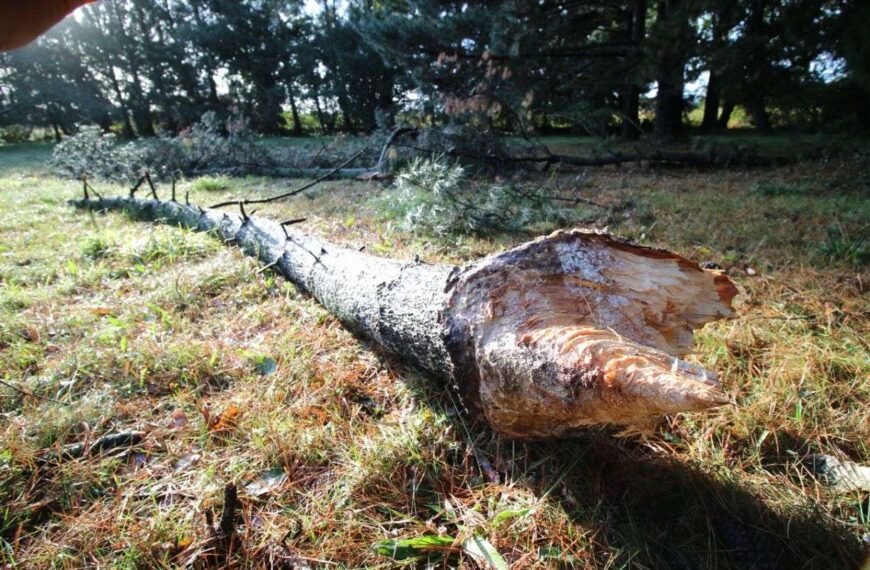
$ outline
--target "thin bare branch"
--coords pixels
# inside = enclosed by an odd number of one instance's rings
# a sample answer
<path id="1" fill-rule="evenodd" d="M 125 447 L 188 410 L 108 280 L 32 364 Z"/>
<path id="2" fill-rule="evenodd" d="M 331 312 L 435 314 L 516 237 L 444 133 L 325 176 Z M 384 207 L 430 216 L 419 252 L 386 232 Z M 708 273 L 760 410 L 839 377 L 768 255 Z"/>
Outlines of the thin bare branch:
<path id="1" fill-rule="evenodd" d="M 294 190 L 267 198 L 224 201 L 209 207 L 213 209 L 238 204 L 255 204 L 270 203 L 299 194 L 326 180 L 348 166 L 369 148 L 365 147 L 356 153 L 346 161 L 334 169 L 322 176 Z"/>

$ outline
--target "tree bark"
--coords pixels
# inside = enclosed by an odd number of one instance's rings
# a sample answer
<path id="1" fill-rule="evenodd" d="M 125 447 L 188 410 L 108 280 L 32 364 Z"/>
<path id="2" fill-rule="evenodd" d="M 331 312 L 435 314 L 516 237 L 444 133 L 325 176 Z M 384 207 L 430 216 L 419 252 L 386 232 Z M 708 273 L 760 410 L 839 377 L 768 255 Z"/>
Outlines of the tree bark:
<path id="1" fill-rule="evenodd" d="M 721 130 L 726 130 L 730 121 L 733 111 L 735 107 L 735 103 L 731 100 L 726 99 L 722 105 L 722 109 L 718 121 L 718 128 Z"/>
<path id="2" fill-rule="evenodd" d="M 771 130 L 771 126 L 765 103 L 764 95 L 761 93 L 752 93 L 747 99 L 747 108 L 755 128 L 766 133 Z"/>
<path id="3" fill-rule="evenodd" d="M 444 153 L 449 156 L 499 166 L 511 163 L 525 163 L 551 165 L 557 164 L 580 167 L 605 166 L 629 163 L 639 163 L 673 165 L 687 165 L 705 167 L 742 165 L 747 166 L 771 166 L 791 163 L 807 157 L 797 155 L 784 157 L 759 155 L 752 151 L 744 152 L 737 147 L 725 148 L 721 151 L 713 150 L 701 152 L 669 150 L 665 148 L 653 148 L 648 151 L 639 150 L 632 152 L 610 151 L 606 154 L 585 157 L 550 153 L 530 156 L 491 156 L 454 150 Z M 398 145 L 424 153 L 431 151 L 424 147 L 403 144 Z"/>
<path id="4" fill-rule="evenodd" d="M 254 79 L 255 89 L 255 96 L 253 102 L 253 117 L 254 127 L 258 133 L 269 135 L 280 135 L 283 122 L 281 107 L 284 96 L 283 91 L 271 74 L 264 74 Z"/>
<path id="5" fill-rule="evenodd" d="M 771 126 L 767 112 L 765 100 L 769 78 L 770 64 L 767 47 L 768 27 L 765 21 L 765 13 L 767 9 L 767 0 L 750 0 L 745 32 L 744 36 L 749 45 L 747 61 L 745 63 L 746 70 L 744 74 L 744 103 L 754 126 L 761 131 L 769 131 Z"/>
<path id="6" fill-rule="evenodd" d="M 120 85 L 113 67 L 109 65 L 108 72 L 108 76 L 119 103 L 119 109 L 122 115 L 122 136 L 126 139 L 132 139 L 136 137 L 130 118 L 130 114 L 127 101 Z"/>
<path id="7" fill-rule="evenodd" d="M 295 233 L 286 233 L 279 223 L 176 203 L 128 198 L 71 201 L 76 207 L 93 210 L 125 210 L 139 219 L 157 220 L 212 233 L 260 259 L 317 300 L 351 330 L 456 389 L 467 409 L 484 417 L 495 431 L 516 439 L 561 438 L 593 424 L 614 424 L 640 430 L 663 414 L 699 410 L 728 403 L 711 374 L 678 358 L 692 348 L 692 330 L 731 313 L 735 287 L 725 275 L 707 271 L 673 253 L 632 245 L 604 234 L 563 230 L 460 268 L 379 258 Z"/>
<path id="8" fill-rule="evenodd" d="M 656 137 L 662 140 L 670 140 L 682 131 L 682 114 L 684 102 L 684 75 L 686 59 L 686 38 L 688 22 L 681 0 L 661 0 L 658 5 L 658 20 L 657 24 L 660 47 L 658 68 L 656 77 L 658 86 L 654 124 Z"/>
<path id="9" fill-rule="evenodd" d="M 303 128 L 297 106 L 292 82 L 288 82 L 287 87 L 287 91 L 289 102 L 291 109 L 291 114 L 293 123 L 292 132 L 294 136 L 303 136 Z"/>
<path id="10" fill-rule="evenodd" d="M 724 0 L 719 2 L 712 14 L 712 35 L 709 46 L 709 51 L 707 55 L 709 76 L 705 99 L 704 113 L 701 128 L 705 132 L 713 132 L 720 127 L 718 118 L 720 105 L 722 101 L 722 94 L 724 68 L 723 61 L 727 61 L 725 55 L 728 31 L 732 29 L 734 16 L 734 0 Z"/>
<path id="11" fill-rule="evenodd" d="M 631 10 L 628 17 L 629 37 L 635 48 L 633 57 L 634 68 L 631 73 L 626 74 L 626 84 L 623 97 L 623 118 L 621 128 L 622 139 L 633 140 L 639 137 L 642 133 L 640 129 L 639 103 L 640 101 L 639 68 L 642 58 L 642 44 L 646 33 L 645 27 L 647 7 L 646 0 L 634 0 L 631 5 Z"/>
<path id="12" fill-rule="evenodd" d="M 717 130 L 720 99 L 720 83 L 718 73 L 712 69 L 709 72 L 709 77 L 704 106 L 704 112 L 701 127 L 704 132 L 711 132 Z"/>

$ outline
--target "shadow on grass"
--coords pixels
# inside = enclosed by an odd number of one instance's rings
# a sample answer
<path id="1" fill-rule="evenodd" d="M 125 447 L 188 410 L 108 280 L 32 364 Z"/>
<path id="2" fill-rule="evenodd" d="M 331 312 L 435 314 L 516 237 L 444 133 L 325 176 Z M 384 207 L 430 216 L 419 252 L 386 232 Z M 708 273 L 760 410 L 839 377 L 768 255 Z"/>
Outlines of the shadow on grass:
<path id="1" fill-rule="evenodd" d="M 565 479 L 565 485 L 577 499 L 578 507 L 563 505 L 579 524 L 600 530 L 600 540 L 609 547 L 637 557 L 635 565 L 656 568 L 747 568 L 770 569 L 811 568 L 858 568 L 861 556 L 861 544 L 847 530 L 831 524 L 820 510 L 780 512 L 730 478 L 728 473 L 713 474 L 671 458 L 652 457 L 643 450 L 600 434 L 590 434 L 576 442 L 566 443 L 558 453 L 584 453 L 578 465 Z"/>
<path id="2" fill-rule="evenodd" d="M 467 416 L 449 414 L 455 433 L 466 434 L 496 466 L 523 461 L 522 480 L 516 484 L 532 486 L 537 497 L 547 494 L 548 500 L 560 503 L 567 515 L 589 533 L 593 545 L 591 557 L 602 566 L 649 568 L 754 568 L 763 569 L 816 568 L 859 568 L 863 545 L 849 530 L 841 527 L 808 501 L 804 509 L 783 509 L 737 482 L 732 474 L 682 462 L 676 458 L 655 454 L 636 442 L 620 440 L 603 431 L 589 431 L 569 441 L 521 444 L 521 456 L 495 462 L 500 450 L 513 448 L 510 442 L 497 438 L 483 425 L 466 426 Z M 453 402 L 435 382 L 418 382 L 416 373 L 404 375 L 421 401 L 436 409 L 450 410 Z M 443 475 L 436 466 L 428 466 L 425 487 L 415 491 L 434 495 L 426 504 L 440 504 L 451 485 L 441 485 Z M 463 458 L 454 459 L 461 470 Z M 502 472 L 499 476 L 503 482 L 509 474 Z"/>
<path id="3" fill-rule="evenodd" d="M 592 558 L 595 566 L 614 568 L 774 570 L 798 568 L 858 569 L 867 552 L 852 531 L 839 525 L 808 499 L 800 510 L 793 506 L 780 508 L 736 481 L 736 475 L 724 469 L 718 472 L 653 452 L 636 440 L 620 438 L 607 429 L 590 430 L 570 439 L 553 442 L 513 443 L 493 433 L 482 421 L 468 421 L 469 417 L 450 413 L 456 434 L 466 434 L 495 466 L 519 462 L 514 474 L 499 472 L 500 482 L 531 486 L 538 498 L 547 493 L 548 500 L 558 502 L 568 516 L 591 536 L 594 553 L 562 552 L 562 568 L 582 566 Z M 426 381 L 411 381 L 412 389 L 432 407 L 452 410 L 451 398 Z M 514 448 L 523 452 L 505 458 L 505 450 Z"/>

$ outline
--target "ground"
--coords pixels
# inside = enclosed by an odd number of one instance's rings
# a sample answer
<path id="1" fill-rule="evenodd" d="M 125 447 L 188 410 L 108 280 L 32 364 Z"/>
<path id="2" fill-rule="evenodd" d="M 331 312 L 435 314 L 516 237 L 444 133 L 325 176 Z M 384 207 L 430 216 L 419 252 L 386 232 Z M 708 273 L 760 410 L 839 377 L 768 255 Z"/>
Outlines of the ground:
<path id="1" fill-rule="evenodd" d="M 836 493 L 809 474 L 805 459 L 815 452 L 870 464 L 870 364 L 867 242 L 870 225 L 870 174 L 866 154 L 773 168 L 706 170 L 623 167 L 541 177 L 546 188 L 586 199 L 575 211 L 577 222 L 724 267 L 740 287 L 736 318 L 709 326 L 696 335 L 696 359 L 718 373 L 735 404 L 709 413 L 667 417 L 652 437 L 624 439 L 603 428 L 560 442 L 518 443 L 495 436 L 480 422 L 456 410 L 449 392 L 353 337 L 314 302 L 236 250 L 202 234 L 132 221 L 119 214 L 95 215 L 74 211 L 65 201 L 81 193 L 80 184 L 54 177 L 45 165 L 49 146 L 0 146 L 0 412 L 0 560 L 12 568 L 143 568 L 206 564 L 206 512 L 220 516 L 226 483 L 238 485 L 240 506 L 228 563 L 246 567 L 392 567 L 398 564 L 476 567 L 475 558 L 461 545 L 472 536 L 487 542 L 513 567 L 696 568 L 857 568 L 865 555 L 870 528 L 868 493 Z M 325 182 L 308 193 L 257 213 L 280 218 L 307 216 L 301 230 L 387 256 L 458 263 L 524 241 L 536 232 L 478 238 L 413 235 L 401 230 L 382 207 L 390 189 L 373 182 Z M 184 181 L 178 189 L 202 204 L 287 189 L 300 181 L 212 178 Z M 69 458 L 63 447 L 134 429 L 145 434 L 138 446 Z M 105 194 L 125 192 L 123 187 L 94 183 Z"/>

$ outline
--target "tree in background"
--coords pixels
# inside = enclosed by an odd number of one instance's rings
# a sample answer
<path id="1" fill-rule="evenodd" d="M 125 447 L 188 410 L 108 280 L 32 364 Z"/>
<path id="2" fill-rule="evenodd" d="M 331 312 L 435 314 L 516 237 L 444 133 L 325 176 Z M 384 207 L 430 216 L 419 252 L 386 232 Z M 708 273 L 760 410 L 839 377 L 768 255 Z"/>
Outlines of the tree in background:
<path id="1" fill-rule="evenodd" d="M 705 131 L 726 128 L 734 108 L 742 106 L 760 131 L 787 125 L 807 127 L 869 128 L 866 30 L 870 14 L 857 0 L 658 0 L 555 0 L 502 2 L 418 0 L 322 0 L 315 8 L 299 0 L 100 0 L 29 46 L 0 56 L 0 126 L 14 124 L 45 128 L 59 137 L 88 122 L 129 137 L 179 132 L 210 111 L 227 118 L 234 110 L 245 114 L 254 130 L 265 135 L 304 134 L 304 130 L 365 132 L 390 126 L 396 117 L 423 124 L 467 124 L 483 130 L 520 133 L 565 131 L 580 134 L 634 138 L 651 129 L 664 141 L 680 134 L 692 103 L 685 88 L 703 73 L 708 77 L 701 126 Z"/>

